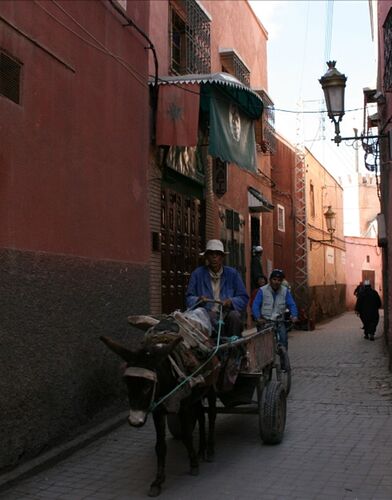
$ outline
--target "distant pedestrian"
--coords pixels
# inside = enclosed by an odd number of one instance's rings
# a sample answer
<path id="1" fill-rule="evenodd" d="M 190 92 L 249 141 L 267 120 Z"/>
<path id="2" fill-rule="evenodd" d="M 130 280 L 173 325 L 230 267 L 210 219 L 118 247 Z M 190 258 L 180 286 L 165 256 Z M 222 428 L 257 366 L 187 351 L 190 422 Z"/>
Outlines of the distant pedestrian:
<path id="1" fill-rule="evenodd" d="M 252 291 L 249 303 L 250 308 L 252 308 L 253 303 L 259 288 L 267 284 L 268 283 L 268 279 L 266 276 L 262 275 L 261 274 L 258 278 L 257 283 L 258 286 Z"/>
<path id="2" fill-rule="evenodd" d="M 253 250 L 253 254 L 251 260 L 251 291 L 259 288 L 258 281 L 259 277 L 264 275 L 263 271 L 262 262 L 262 258 L 263 248 L 260 246 L 255 246 Z"/>
<path id="3" fill-rule="evenodd" d="M 377 291 L 372 288 L 369 280 L 365 280 L 363 284 L 363 290 L 358 294 L 355 309 L 364 325 L 364 339 L 374 340 L 375 333 L 379 320 L 379 310 L 381 307 L 381 300 Z"/>
<path id="4" fill-rule="evenodd" d="M 358 283 L 358 285 L 354 291 L 354 294 L 357 298 L 359 294 L 363 291 L 364 287 L 362 281 Z"/>

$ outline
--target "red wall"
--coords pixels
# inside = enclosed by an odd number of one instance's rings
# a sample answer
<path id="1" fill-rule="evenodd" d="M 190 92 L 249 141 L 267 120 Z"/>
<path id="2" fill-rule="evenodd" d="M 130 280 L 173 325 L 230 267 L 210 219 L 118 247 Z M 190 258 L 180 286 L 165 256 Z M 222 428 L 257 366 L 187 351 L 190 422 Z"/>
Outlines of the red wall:
<path id="1" fill-rule="evenodd" d="M 146 41 L 133 30 L 122 28 L 123 21 L 108 4 L 88 1 L 58 1 L 59 6 L 51 2 L 11 1 L 0 1 L 0 15 L 16 28 L 3 24 L 0 33 L 0 48 L 22 63 L 22 85 L 20 106 L 0 95 L 0 132 L 1 140 L 0 163 L 0 247 L 70 254 L 93 258 L 145 262 L 149 257 L 148 218 L 145 193 L 147 189 L 148 103 Z M 128 1 L 128 15 L 143 29 L 148 30 L 148 2 Z"/>
<path id="2" fill-rule="evenodd" d="M 274 212 L 273 230 L 274 250 L 274 267 L 280 268 L 285 271 L 286 278 L 292 286 L 294 285 L 295 271 L 295 257 L 294 212 L 293 203 L 295 194 L 294 177 L 294 172 L 296 159 L 294 150 L 286 142 L 283 138 L 277 136 L 276 147 L 277 145 L 276 154 L 271 157 L 272 167 L 272 179 L 275 185 L 272 191 L 272 201 L 275 207 Z M 285 209 L 285 232 L 278 230 L 277 217 L 277 204 L 282 205 Z"/>

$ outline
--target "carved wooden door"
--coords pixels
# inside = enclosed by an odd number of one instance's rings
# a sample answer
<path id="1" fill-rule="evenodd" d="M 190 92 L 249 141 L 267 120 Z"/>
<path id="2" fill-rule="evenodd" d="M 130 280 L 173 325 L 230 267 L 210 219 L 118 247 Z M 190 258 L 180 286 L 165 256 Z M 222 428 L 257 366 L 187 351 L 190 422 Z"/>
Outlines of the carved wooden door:
<path id="1" fill-rule="evenodd" d="M 161 199 L 161 263 L 162 313 L 170 313 L 177 309 L 185 310 L 185 295 L 190 275 L 199 262 L 199 254 L 202 248 L 202 243 L 200 234 L 201 216 L 201 204 L 199 199 L 163 187 Z"/>

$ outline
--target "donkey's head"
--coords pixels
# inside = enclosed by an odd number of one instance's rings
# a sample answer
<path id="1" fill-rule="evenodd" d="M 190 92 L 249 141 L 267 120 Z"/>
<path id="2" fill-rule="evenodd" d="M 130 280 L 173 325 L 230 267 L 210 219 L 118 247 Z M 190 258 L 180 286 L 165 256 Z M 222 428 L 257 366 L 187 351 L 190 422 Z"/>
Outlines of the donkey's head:
<path id="1" fill-rule="evenodd" d="M 127 386 L 130 409 L 128 421 L 131 426 L 140 427 L 144 425 L 154 400 L 158 379 L 157 373 L 162 364 L 177 345 L 183 340 L 180 336 L 169 344 L 156 344 L 133 351 L 126 347 L 121 345 L 107 337 L 99 337 L 107 346 L 107 347 L 120 356 L 126 362 L 126 366 L 123 376 L 125 382 Z"/>

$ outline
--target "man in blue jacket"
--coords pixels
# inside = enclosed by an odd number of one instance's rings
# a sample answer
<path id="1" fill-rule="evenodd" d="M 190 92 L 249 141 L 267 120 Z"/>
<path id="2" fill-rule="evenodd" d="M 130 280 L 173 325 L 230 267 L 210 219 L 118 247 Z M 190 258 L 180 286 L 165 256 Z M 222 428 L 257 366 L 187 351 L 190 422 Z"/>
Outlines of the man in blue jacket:
<path id="1" fill-rule="evenodd" d="M 206 249 L 202 254 L 206 260 L 206 264 L 197 268 L 192 272 L 186 294 L 186 299 L 187 307 L 190 308 L 198 304 L 198 306 L 206 308 L 209 313 L 212 324 L 216 330 L 217 313 L 219 309 L 218 304 L 205 301 L 212 300 L 216 300 L 221 302 L 223 306 L 223 313 L 224 325 L 221 334 L 227 337 L 236 336 L 240 336 L 243 329 L 243 315 L 246 310 L 249 298 L 241 277 L 237 270 L 231 267 L 223 265 L 225 253 L 223 243 L 219 240 L 214 239 L 207 242 Z"/>
<path id="2" fill-rule="evenodd" d="M 292 321 L 296 323 L 298 314 L 297 308 L 293 298 L 288 288 L 282 284 L 285 277 L 283 271 L 275 268 L 270 275 L 269 283 L 259 289 L 252 305 L 252 315 L 258 324 L 271 320 L 277 321 L 278 335 L 280 343 L 287 349 L 288 345 L 288 338 L 287 331 L 284 320 L 285 310 L 289 309 Z"/>

